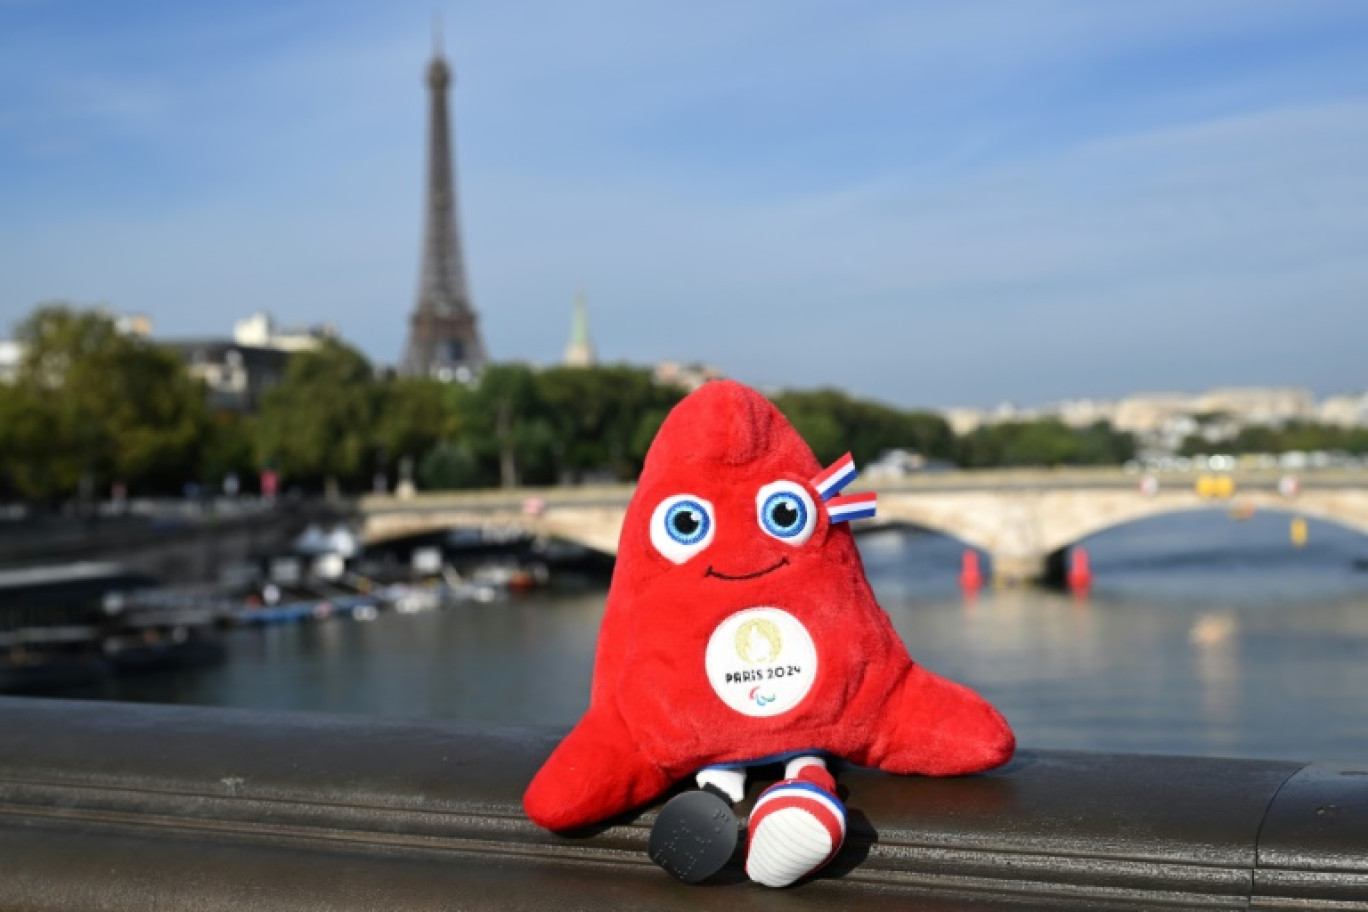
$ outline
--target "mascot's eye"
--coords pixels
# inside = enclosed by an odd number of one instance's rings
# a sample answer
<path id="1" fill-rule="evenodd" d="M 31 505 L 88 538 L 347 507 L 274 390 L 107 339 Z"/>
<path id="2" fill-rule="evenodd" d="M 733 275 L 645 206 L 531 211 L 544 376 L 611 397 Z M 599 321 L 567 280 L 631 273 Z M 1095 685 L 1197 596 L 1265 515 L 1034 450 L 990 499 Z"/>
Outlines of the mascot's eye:
<path id="1" fill-rule="evenodd" d="M 777 481 L 761 488 L 756 498 L 758 517 L 761 528 L 770 536 L 794 545 L 800 545 L 807 541 L 817 524 L 817 514 L 811 497 L 801 485 L 788 481 Z"/>
<path id="2" fill-rule="evenodd" d="M 682 564 L 709 545 L 714 535 L 713 507 L 709 502 L 693 494 L 680 494 L 668 497 L 659 504 L 653 513 L 650 529 L 652 543 L 661 554 L 674 563 Z"/>

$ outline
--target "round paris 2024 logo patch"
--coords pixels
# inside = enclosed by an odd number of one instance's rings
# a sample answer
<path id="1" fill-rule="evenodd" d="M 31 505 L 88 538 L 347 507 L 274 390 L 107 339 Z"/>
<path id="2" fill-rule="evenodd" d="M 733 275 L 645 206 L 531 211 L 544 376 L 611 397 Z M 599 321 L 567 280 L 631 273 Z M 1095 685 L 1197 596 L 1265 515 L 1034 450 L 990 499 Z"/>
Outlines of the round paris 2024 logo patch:
<path id="1" fill-rule="evenodd" d="M 705 656 L 706 675 L 715 692 L 732 709 L 751 717 L 773 717 L 793 709 L 811 690 L 817 671 L 817 654 L 811 637 L 801 622 L 784 610 L 771 607 L 754 607 L 731 615 L 718 626 L 710 638 Z"/>

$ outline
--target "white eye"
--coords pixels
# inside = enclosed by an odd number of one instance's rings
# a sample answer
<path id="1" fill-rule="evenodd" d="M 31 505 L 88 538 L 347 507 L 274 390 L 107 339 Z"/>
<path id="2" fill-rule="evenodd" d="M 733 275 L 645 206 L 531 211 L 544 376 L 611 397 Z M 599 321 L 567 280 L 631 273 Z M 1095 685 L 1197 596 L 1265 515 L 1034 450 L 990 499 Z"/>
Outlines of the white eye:
<path id="1" fill-rule="evenodd" d="M 817 514 L 811 497 L 801 485 L 790 481 L 777 481 L 761 488 L 756 497 L 759 525 L 768 535 L 792 545 L 800 545 L 807 541 L 817 524 Z"/>
<path id="2" fill-rule="evenodd" d="M 652 543 L 661 554 L 675 564 L 682 564 L 707 547 L 712 541 L 715 529 L 712 504 L 700 497 L 690 494 L 678 494 L 665 498 L 656 508 L 651 518 L 650 532 Z"/>

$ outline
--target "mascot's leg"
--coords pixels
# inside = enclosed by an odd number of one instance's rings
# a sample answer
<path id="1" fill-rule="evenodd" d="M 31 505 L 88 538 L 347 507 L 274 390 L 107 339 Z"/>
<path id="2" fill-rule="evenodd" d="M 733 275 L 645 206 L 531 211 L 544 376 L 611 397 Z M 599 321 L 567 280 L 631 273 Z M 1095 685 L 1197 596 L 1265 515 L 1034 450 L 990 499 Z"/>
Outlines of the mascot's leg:
<path id="1" fill-rule="evenodd" d="M 835 793 L 835 781 L 819 757 L 800 757 L 788 762 L 784 779 L 761 794 L 750 814 L 746 870 L 752 880 L 770 887 L 787 886 L 821 868 L 837 854 L 845 838 L 846 816 L 844 807 Z"/>
<path id="2" fill-rule="evenodd" d="M 712 766 L 698 772 L 695 777 L 699 788 L 714 792 L 731 807 L 744 799 L 747 774 L 745 768 L 733 766 Z"/>
<path id="3" fill-rule="evenodd" d="M 865 758 L 852 758 L 867 765 L 898 773 L 937 776 L 963 775 L 997 767 L 1011 758 L 1016 741 L 1006 721 L 988 702 L 967 688 L 938 676 L 914 664 L 899 686 L 884 704 L 878 731 Z"/>
<path id="4" fill-rule="evenodd" d="M 686 883 L 699 883 L 721 870 L 731 858 L 739 837 L 737 820 L 731 806 L 744 797 L 746 771 L 739 767 L 718 766 L 704 769 L 695 776 L 700 790 L 677 795 L 662 808 L 652 829 L 648 855 L 660 866 Z"/>
<path id="5" fill-rule="evenodd" d="M 524 796 L 524 807 L 529 817 L 540 826 L 555 831 L 571 829 L 595 823 L 651 801 L 671 786 L 671 780 L 660 768 L 640 752 L 634 739 L 617 716 L 591 710 L 552 753 L 530 784 Z"/>

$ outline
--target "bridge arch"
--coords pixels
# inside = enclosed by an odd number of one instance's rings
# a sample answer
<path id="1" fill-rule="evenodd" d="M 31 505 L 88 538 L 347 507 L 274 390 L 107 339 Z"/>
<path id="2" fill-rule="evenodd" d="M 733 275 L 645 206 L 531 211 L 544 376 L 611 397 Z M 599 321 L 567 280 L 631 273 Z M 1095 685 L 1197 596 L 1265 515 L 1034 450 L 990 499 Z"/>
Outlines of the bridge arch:
<path id="1" fill-rule="evenodd" d="M 890 494 L 879 493 L 878 519 L 889 524 L 912 526 L 941 534 L 978 549 L 991 552 L 1000 545 L 998 518 L 1005 507 L 994 494 L 967 492 L 949 496 L 929 495 L 918 492 L 898 492 Z"/>
<path id="2" fill-rule="evenodd" d="M 988 550 L 985 544 L 969 540 L 961 530 L 949 526 L 938 527 L 926 522 L 902 518 L 885 520 L 880 517 L 867 524 L 862 524 L 853 529 L 857 537 L 864 532 L 874 532 L 886 530 L 902 530 L 926 532 L 942 536 L 962 544 L 966 547 L 981 550 Z"/>
<path id="3" fill-rule="evenodd" d="M 995 577 L 1004 582 L 1041 581 L 1059 573 L 1063 552 L 1078 542 L 1104 530 L 1154 517 L 1188 511 L 1237 506 L 1294 514 L 1327 521 L 1368 535 L 1368 489 L 1332 488 L 1305 491 L 1290 499 L 1271 489 L 1249 491 L 1224 500 L 1204 499 L 1189 489 L 1174 489 L 1147 496 L 1132 487 L 1112 487 L 1006 488 L 984 491 L 896 492 L 880 498 L 880 516 L 888 520 L 913 524 L 945 534 L 988 552 L 993 563 Z"/>
<path id="4" fill-rule="evenodd" d="M 879 491 L 879 518 L 883 523 L 910 525 L 948 536 L 990 555 L 996 577 L 1003 582 L 1028 582 L 1047 578 L 1049 560 L 1075 543 L 1110 528 L 1165 514 L 1235 505 L 1295 514 L 1331 522 L 1368 535 L 1368 490 L 1359 479 L 1305 488 L 1290 499 L 1278 493 L 1276 479 L 1240 489 L 1232 499 L 1203 499 L 1184 481 L 1147 496 L 1129 479 L 1092 480 L 1050 475 L 1011 483 L 979 484 L 961 477 Z M 614 554 L 631 488 L 626 486 L 612 489 L 535 492 L 535 496 L 488 492 L 465 495 L 431 495 L 408 502 L 377 500 L 363 504 L 366 542 L 408 532 L 445 527 L 502 525 L 526 529 L 530 534 L 572 541 L 609 554 Z M 527 509 L 533 499 L 539 508 Z"/>
<path id="5" fill-rule="evenodd" d="M 1057 520 L 1046 517 L 1043 545 L 1048 552 L 1057 552 L 1089 537 L 1114 528 L 1155 517 L 1207 510 L 1249 509 L 1317 519 L 1368 536 L 1368 495 L 1350 496 L 1353 492 L 1311 493 L 1288 499 L 1272 492 L 1253 492 L 1249 494 L 1221 500 L 1204 499 L 1189 495 L 1165 498 L 1157 497 L 1141 500 L 1120 501 L 1114 504 L 1100 503 L 1101 508 L 1092 514 L 1062 510 Z"/>

